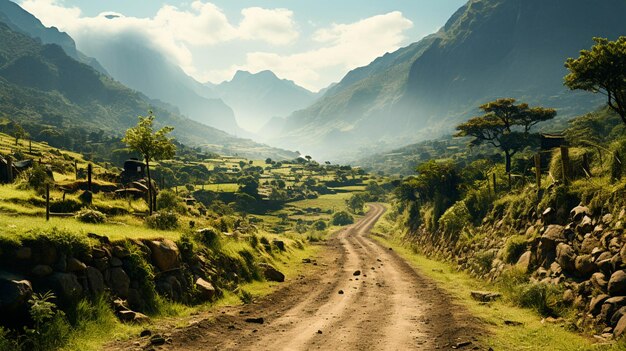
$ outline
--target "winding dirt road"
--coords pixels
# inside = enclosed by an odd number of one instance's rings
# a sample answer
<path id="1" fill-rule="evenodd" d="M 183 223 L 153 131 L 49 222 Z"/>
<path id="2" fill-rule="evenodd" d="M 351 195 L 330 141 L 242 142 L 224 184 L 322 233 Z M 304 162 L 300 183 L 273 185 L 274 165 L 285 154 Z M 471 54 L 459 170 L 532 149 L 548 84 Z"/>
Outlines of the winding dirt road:
<path id="1" fill-rule="evenodd" d="M 394 252 L 368 237 L 370 230 L 386 210 L 382 205 L 371 204 L 368 214 L 355 224 L 342 231 L 326 243 L 328 248 L 307 277 L 301 276 L 276 292 L 250 305 L 225 309 L 211 316 L 204 316 L 190 326 L 174 331 L 171 335 L 172 343 L 162 347 L 169 350 L 406 350 L 481 349 L 476 343 L 476 337 L 481 333 L 474 319 L 461 307 L 456 305 L 448 295 L 437 288 L 434 282 L 422 276 Z M 245 319 L 251 317 L 264 317 L 264 324 L 245 323 Z"/>

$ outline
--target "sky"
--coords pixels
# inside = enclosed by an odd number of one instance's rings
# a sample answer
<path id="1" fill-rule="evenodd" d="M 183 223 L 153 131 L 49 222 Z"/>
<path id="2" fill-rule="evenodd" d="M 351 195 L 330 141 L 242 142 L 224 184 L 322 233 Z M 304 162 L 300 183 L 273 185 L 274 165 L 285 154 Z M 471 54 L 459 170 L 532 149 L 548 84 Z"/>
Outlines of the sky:
<path id="1" fill-rule="evenodd" d="M 349 70 L 366 65 L 383 54 L 394 51 L 438 30 L 466 0 L 205 0 L 178 1 L 174 0 L 13 0 L 42 21 L 43 25 L 56 27 L 72 36 L 81 50 L 81 44 L 96 40 L 103 35 L 140 35 L 151 48 L 156 49 L 198 81 L 217 83 L 230 79 L 238 69 L 254 73 L 264 70 L 271 70 L 281 78 L 291 80 L 312 91 L 317 91 L 342 78 Z"/>

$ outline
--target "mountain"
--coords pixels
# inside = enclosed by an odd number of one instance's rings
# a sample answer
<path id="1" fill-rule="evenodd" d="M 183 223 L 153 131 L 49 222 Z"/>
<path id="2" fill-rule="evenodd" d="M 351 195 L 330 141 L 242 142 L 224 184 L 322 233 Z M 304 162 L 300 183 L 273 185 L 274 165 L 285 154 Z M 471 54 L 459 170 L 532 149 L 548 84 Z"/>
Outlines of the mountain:
<path id="1" fill-rule="evenodd" d="M 101 72 L 106 74 L 106 70 L 102 67 L 98 61 L 85 55 L 76 49 L 76 45 L 73 39 L 65 32 L 61 32 L 55 27 L 45 27 L 41 21 L 15 3 L 9 0 L 0 0 L 0 22 L 3 22 L 12 29 L 26 34 L 31 37 L 40 39 L 45 44 L 55 44 L 61 47 L 67 55 L 81 62 L 89 65 Z"/>
<path id="2" fill-rule="evenodd" d="M 281 146 L 294 145 L 317 158 L 349 158 L 451 133 L 456 124 L 476 113 L 478 105 L 500 97 L 513 97 L 530 103 L 558 108 L 560 116 L 571 116 L 590 110 L 602 104 L 602 97 L 568 91 L 563 85 L 564 63 L 567 58 L 577 56 L 579 51 L 590 47 L 593 43 L 592 38 L 597 36 L 615 39 L 626 32 L 623 19 L 626 12 L 626 2 L 622 0 L 606 0 L 593 2 L 586 0 L 471 0 L 454 14 L 440 31 L 406 47 L 380 57 L 367 66 L 353 70 L 314 104 L 289 116 L 284 124 L 281 137 L 276 137 L 272 142 Z"/>
<path id="3" fill-rule="evenodd" d="M 81 41 L 81 48 L 85 53 L 98 59 L 112 77 L 129 87 L 143 93 L 153 99 L 157 99 L 177 107 L 175 111 L 185 115 L 194 120 L 213 127 L 235 134 L 241 134 L 241 130 L 237 124 L 232 109 L 219 99 L 209 87 L 204 86 L 188 75 L 178 66 L 173 63 L 159 51 L 149 46 L 143 38 L 130 34 L 121 34 L 114 36 L 102 36 Z"/>
<path id="4" fill-rule="evenodd" d="M 162 102 L 149 100 L 146 96 L 128 88 L 91 67 L 72 58 L 57 44 L 45 44 L 20 32 L 12 30 L 8 25 L 0 22 L 0 116 L 22 123 L 32 123 L 41 125 L 54 126 L 60 130 L 81 127 L 95 131 L 102 130 L 115 135 L 119 135 L 130 126 L 136 124 L 138 115 L 145 115 L 148 110 L 153 110 L 157 118 L 158 125 L 170 125 L 175 127 L 173 135 L 181 142 L 194 146 L 203 146 L 212 151 L 220 153 L 245 155 L 252 157 L 293 158 L 295 154 L 288 151 L 275 149 L 246 140 L 236 138 L 224 132 L 191 120 L 170 111 Z"/>
<path id="5" fill-rule="evenodd" d="M 245 129 L 256 132 L 270 120 L 275 117 L 285 117 L 297 110 L 303 109 L 311 104 L 318 95 L 297 85 L 292 80 L 280 79 L 271 71 L 262 71 L 255 74 L 244 71 L 237 71 L 232 80 L 216 85 L 209 85 L 224 102 L 233 108 L 238 122 Z"/>

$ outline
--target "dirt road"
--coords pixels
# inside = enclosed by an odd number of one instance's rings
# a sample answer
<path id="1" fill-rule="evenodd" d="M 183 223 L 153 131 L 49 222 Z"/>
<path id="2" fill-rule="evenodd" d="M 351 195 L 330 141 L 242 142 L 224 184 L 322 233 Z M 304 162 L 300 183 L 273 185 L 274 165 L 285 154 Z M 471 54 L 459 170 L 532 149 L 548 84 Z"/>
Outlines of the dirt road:
<path id="1" fill-rule="evenodd" d="M 419 274 L 394 252 L 368 237 L 369 232 L 385 210 L 382 205 L 372 204 L 367 215 L 355 224 L 344 230 L 327 242 L 328 248 L 309 277 L 301 277 L 280 290 L 256 303 L 239 308 L 230 308 L 198 321 L 191 326 L 178 330 L 172 334 L 172 344 L 163 346 L 165 349 L 178 350 L 423 350 L 450 349 L 479 349 L 475 338 L 480 332 L 471 316 L 461 307 L 455 305 L 447 294 L 439 290 L 434 283 Z M 264 317 L 264 324 L 245 323 L 245 318 Z"/>

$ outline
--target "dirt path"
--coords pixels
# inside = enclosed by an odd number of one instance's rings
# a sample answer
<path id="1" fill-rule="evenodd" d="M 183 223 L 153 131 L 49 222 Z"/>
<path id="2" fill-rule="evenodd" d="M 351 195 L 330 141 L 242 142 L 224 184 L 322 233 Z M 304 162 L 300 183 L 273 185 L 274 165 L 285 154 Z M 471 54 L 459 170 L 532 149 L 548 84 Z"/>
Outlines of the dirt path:
<path id="1" fill-rule="evenodd" d="M 481 349 L 475 342 L 480 330 L 475 319 L 461 307 L 455 305 L 447 294 L 438 289 L 434 283 L 418 273 L 392 251 L 368 237 L 369 232 L 386 209 L 381 205 L 371 204 L 369 213 L 357 223 L 344 230 L 327 242 L 328 248 L 308 277 L 300 277 L 275 293 L 253 304 L 237 308 L 229 308 L 209 316 L 204 316 L 192 325 L 171 333 L 172 343 L 161 347 L 168 350 L 419 350 L 458 349 Z M 264 317 L 264 324 L 245 323 L 245 319 L 251 317 Z M 129 345 L 118 345 L 110 349 L 130 349 Z"/>

